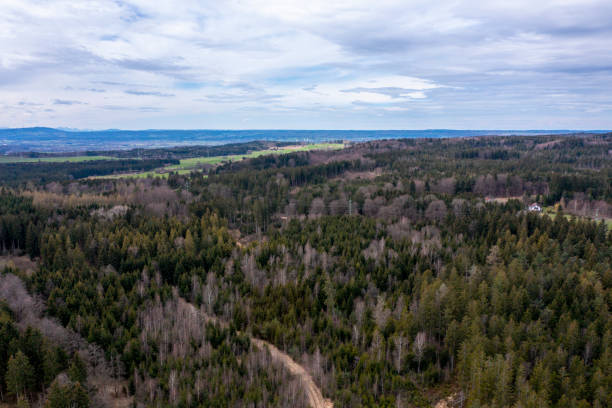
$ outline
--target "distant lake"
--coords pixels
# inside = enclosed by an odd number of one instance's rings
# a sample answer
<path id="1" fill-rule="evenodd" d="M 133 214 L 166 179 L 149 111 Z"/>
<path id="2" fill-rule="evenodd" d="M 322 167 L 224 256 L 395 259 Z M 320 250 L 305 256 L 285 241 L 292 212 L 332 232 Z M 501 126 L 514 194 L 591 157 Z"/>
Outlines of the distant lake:
<path id="1" fill-rule="evenodd" d="M 194 145 L 214 145 L 262 140 L 298 142 L 320 142 L 336 140 L 363 141 L 382 139 L 411 138 L 451 138 L 490 135 L 528 135 L 607 132 L 603 130 L 578 131 L 570 130 L 452 130 L 442 129 L 420 130 L 143 130 L 135 131 L 115 130 L 93 131 L 71 131 L 49 128 L 24 128 L 22 129 L 0 129 L 0 154 L 34 151 L 47 152 L 60 152 L 94 150 L 113 150 L 137 148 L 149 148 Z"/>

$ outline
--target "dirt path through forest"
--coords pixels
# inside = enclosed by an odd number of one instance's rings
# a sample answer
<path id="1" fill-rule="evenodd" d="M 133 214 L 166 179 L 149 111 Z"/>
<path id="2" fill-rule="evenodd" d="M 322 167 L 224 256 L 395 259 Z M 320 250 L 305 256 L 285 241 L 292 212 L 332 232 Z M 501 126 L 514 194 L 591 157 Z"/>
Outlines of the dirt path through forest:
<path id="1" fill-rule="evenodd" d="M 312 377 L 305 368 L 296 362 L 287 354 L 276 347 L 272 344 L 264 340 L 250 337 L 251 342 L 259 349 L 265 349 L 267 348 L 273 360 L 282 365 L 293 375 L 299 378 L 304 388 L 309 404 L 313 408 L 333 408 L 333 404 L 331 400 L 324 397 L 321 391 L 314 381 Z M 215 317 L 210 316 L 199 310 L 189 303 L 185 302 L 191 306 L 195 312 L 200 313 L 203 317 L 205 321 L 216 323 L 226 328 L 228 324 Z"/>
<path id="2" fill-rule="evenodd" d="M 298 377 L 303 385 L 309 402 L 312 408 L 333 408 L 333 403 L 328 399 L 324 398 L 320 390 L 315 383 L 311 375 L 306 371 L 304 367 L 295 362 L 291 357 L 268 342 L 251 337 L 251 341 L 260 349 L 267 348 L 269 351 L 272 358 L 283 365 L 291 374 Z"/>

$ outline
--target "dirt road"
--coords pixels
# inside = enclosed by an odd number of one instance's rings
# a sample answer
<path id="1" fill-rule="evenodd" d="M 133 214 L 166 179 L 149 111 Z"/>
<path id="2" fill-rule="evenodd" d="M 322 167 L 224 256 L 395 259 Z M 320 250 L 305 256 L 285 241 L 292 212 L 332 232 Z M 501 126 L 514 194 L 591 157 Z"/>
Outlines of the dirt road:
<path id="1" fill-rule="evenodd" d="M 305 389 L 309 403 L 312 408 L 333 408 L 333 403 L 328 399 L 324 398 L 320 390 L 315 383 L 312 377 L 304 368 L 304 367 L 298 364 L 288 355 L 277 348 L 273 345 L 261 339 L 251 338 L 251 342 L 261 349 L 267 348 L 269 351 L 272 358 L 279 363 L 286 367 L 287 370 L 293 375 L 299 377 Z"/>
<path id="2" fill-rule="evenodd" d="M 250 337 L 251 342 L 259 349 L 267 349 L 273 360 L 282 365 L 293 375 L 299 378 L 304 388 L 309 404 L 313 408 L 333 408 L 333 404 L 331 400 L 324 397 L 312 377 L 305 368 L 297 363 L 287 354 L 280 350 L 272 344 L 264 340 Z M 195 313 L 199 313 L 205 321 L 213 322 L 226 327 L 228 324 L 215 317 L 206 314 L 199 310 L 189 303 L 182 300 L 181 301 L 189 305 Z"/>

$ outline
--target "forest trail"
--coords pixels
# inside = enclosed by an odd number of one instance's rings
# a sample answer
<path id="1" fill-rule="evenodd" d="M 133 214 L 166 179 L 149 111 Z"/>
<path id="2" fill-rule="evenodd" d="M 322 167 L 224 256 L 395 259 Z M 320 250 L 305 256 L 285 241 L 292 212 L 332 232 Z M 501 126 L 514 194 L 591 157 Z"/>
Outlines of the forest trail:
<path id="1" fill-rule="evenodd" d="M 262 349 L 267 348 L 272 358 L 283 365 L 291 374 L 299 378 L 305 389 L 308 400 L 312 408 L 333 408 L 333 403 L 328 399 L 324 398 L 320 390 L 315 383 L 311 375 L 306 371 L 304 367 L 295 362 L 290 356 L 283 352 L 273 345 L 263 340 L 251 337 L 251 341 L 259 348 Z"/>
<path id="2" fill-rule="evenodd" d="M 465 395 L 461 390 L 452 394 L 447 397 L 440 400 L 435 404 L 434 408 L 447 408 L 462 407 L 465 402 Z"/>
<path id="3" fill-rule="evenodd" d="M 304 388 L 309 404 L 313 408 L 333 408 L 333 404 L 331 400 L 324 397 L 321 391 L 314 381 L 312 377 L 304 367 L 293 360 L 289 355 L 282 351 L 272 344 L 264 340 L 250 336 L 251 341 L 258 349 L 267 349 L 273 360 L 282 365 L 293 375 L 299 378 Z M 180 299 L 180 300 L 191 307 L 195 313 L 199 313 L 203 317 L 205 321 L 218 324 L 224 327 L 228 327 L 227 323 L 215 317 L 209 315 L 199 310 L 190 303 Z"/>

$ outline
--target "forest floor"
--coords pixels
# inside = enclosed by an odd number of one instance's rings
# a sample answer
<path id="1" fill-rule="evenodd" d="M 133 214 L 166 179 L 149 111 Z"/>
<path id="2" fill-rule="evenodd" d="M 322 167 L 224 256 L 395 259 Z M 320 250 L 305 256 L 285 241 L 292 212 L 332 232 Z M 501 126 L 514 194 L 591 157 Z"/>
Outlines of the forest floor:
<path id="1" fill-rule="evenodd" d="M 112 408 L 128 408 L 133 406 L 134 400 L 134 396 L 127 395 L 126 391 L 129 383 L 125 380 L 122 381 L 105 379 L 93 378 L 89 380 L 91 385 L 97 389 L 107 407 Z"/>
<path id="2" fill-rule="evenodd" d="M 321 391 L 310 374 L 304 367 L 293 360 L 289 355 L 282 351 L 272 344 L 264 340 L 250 337 L 251 342 L 259 349 L 267 349 L 273 361 L 277 362 L 293 375 L 300 379 L 300 381 L 303 386 L 309 405 L 313 408 L 333 408 L 333 404 L 331 400 L 324 397 Z M 215 317 L 204 313 L 191 304 L 181 299 L 181 300 L 191 307 L 194 313 L 199 313 L 205 321 L 218 324 L 223 327 L 227 327 L 228 324 Z"/>
<path id="3" fill-rule="evenodd" d="M 461 392 L 456 392 L 440 400 L 434 405 L 434 408 L 451 408 L 462 407 L 465 401 L 465 395 Z"/>

